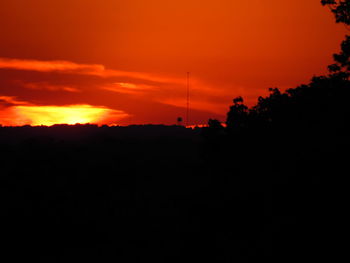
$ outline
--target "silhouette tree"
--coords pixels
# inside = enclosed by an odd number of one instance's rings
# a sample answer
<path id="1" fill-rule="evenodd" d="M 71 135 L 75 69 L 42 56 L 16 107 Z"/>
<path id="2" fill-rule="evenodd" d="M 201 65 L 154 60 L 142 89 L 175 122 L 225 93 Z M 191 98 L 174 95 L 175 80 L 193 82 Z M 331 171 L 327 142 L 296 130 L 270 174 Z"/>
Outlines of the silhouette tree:
<path id="1" fill-rule="evenodd" d="M 219 136 L 224 134 L 225 129 L 219 120 L 213 119 L 209 119 L 208 124 L 208 126 L 202 128 L 202 136 L 208 139 L 213 139 Z"/>
<path id="2" fill-rule="evenodd" d="M 346 36 L 345 40 L 341 43 L 341 52 L 333 55 L 335 63 L 329 66 L 328 68 L 331 74 L 332 75 L 336 75 L 341 76 L 346 79 L 348 79 L 350 75 L 350 36 Z M 322 0 L 321 2 L 323 6 L 328 6 L 333 14 L 335 15 L 336 21 L 338 23 L 342 23 L 346 26 L 350 26 L 350 0 Z"/>
<path id="3" fill-rule="evenodd" d="M 348 0 L 322 0 L 321 3 L 322 5 L 327 6 L 330 8 L 330 9 L 334 14 L 336 18 L 336 22 L 339 23 L 343 23 L 347 25 L 350 25 L 350 1 Z"/>
<path id="4" fill-rule="evenodd" d="M 242 131 L 249 132 L 255 129 L 273 128 L 275 132 L 281 129 L 306 129 L 318 127 L 327 120 L 329 124 L 333 123 L 333 130 L 340 126 L 340 123 L 347 123 L 345 117 L 349 112 L 346 106 L 349 95 L 350 61 L 350 36 L 346 36 L 345 40 L 341 43 L 341 51 L 337 54 L 333 55 L 335 63 L 328 66 L 330 74 L 327 76 L 317 76 L 312 78 L 311 82 L 307 85 L 300 85 L 299 87 L 282 92 L 276 88 L 269 88 L 270 94 L 266 97 L 259 97 L 256 105 L 250 109 L 245 105 L 242 97 L 238 97 L 234 99 L 227 116 L 227 132 Z M 350 0 L 323 0 L 321 5 L 328 6 L 335 16 L 337 23 L 342 23 L 347 26 L 350 25 Z"/>
<path id="5" fill-rule="evenodd" d="M 289 96 L 285 93 L 281 93 L 278 88 L 269 88 L 270 94 L 267 98 L 259 97 L 257 105 L 250 110 L 250 114 L 255 116 L 255 120 L 258 115 L 259 121 L 266 123 L 264 124 L 270 123 L 274 121 L 282 121 L 286 118 L 285 114 L 285 110 L 289 103 Z"/>
<path id="6" fill-rule="evenodd" d="M 183 118 L 182 117 L 178 117 L 177 120 L 177 124 L 178 126 L 182 126 L 183 124 Z"/>
<path id="7" fill-rule="evenodd" d="M 337 54 L 334 54 L 333 56 L 335 63 L 328 66 L 329 72 L 330 70 L 331 75 L 341 75 L 345 78 L 348 79 L 350 75 L 350 36 L 346 36 L 345 40 L 342 42 L 341 47 L 341 52 Z"/>
<path id="8" fill-rule="evenodd" d="M 248 108 L 244 103 L 244 99 L 240 96 L 233 99 L 233 104 L 230 108 L 229 112 L 227 114 L 227 121 L 226 119 L 227 129 L 230 131 L 245 127 L 247 123 L 248 117 Z"/>
<path id="9" fill-rule="evenodd" d="M 208 127 L 214 129 L 221 130 L 223 127 L 220 121 L 219 121 L 215 119 L 209 119 L 208 123 Z"/>
<path id="10" fill-rule="evenodd" d="M 349 149 L 350 144 L 347 139 L 350 132 L 350 110 L 349 106 L 350 90 L 350 35 L 341 44 L 341 52 L 334 55 L 334 64 L 329 66 L 329 74 L 313 77 L 309 83 L 284 91 L 274 88 L 269 89 L 270 93 L 267 97 L 259 97 L 257 104 L 249 109 L 245 104 L 242 97 L 235 97 L 227 115 L 225 136 L 217 136 L 218 124 L 215 120 L 209 120 L 209 127 L 205 130 L 206 140 L 205 157 L 215 175 L 210 179 L 219 186 L 217 192 L 223 192 L 229 205 L 238 203 L 230 202 L 235 194 L 240 198 L 244 195 L 251 197 L 252 202 L 245 200 L 244 206 L 256 205 L 262 194 L 265 203 L 261 206 L 261 214 L 274 219 L 281 228 L 274 233 L 275 244 L 272 246 L 285 255 L 293 243 L 301 242 L 304 252 L 314 254 L 319 252 L 320 247 L 330 250 L 333 244 L 321 241 L 318 228 L 322 225 L 328 225 L 321 235 L 336 240 L 330 222 L 337 224 L 332 215 L 321 218 L 325 210 L 324 205 L 326 200 L 332 199 L 332 204 L 341 203 L 340 207 L 346 205 L 337 195 L 341 186 L 347 179 L 343 171 L 348 169 Z M 320 1 L 332 10 L 338 23 L 350 26 L 350 0 L 344 1 Z M 296 222 L 284 227 L 281 218 L 290 216 L 291 222 L 296 218 Z M 255 219 L 259 213 L 249 215 Z M 257 205 L 252 211 L 256 212 L 259 209 Z M 290 245 L 279 247 L 281 243 Z"/>

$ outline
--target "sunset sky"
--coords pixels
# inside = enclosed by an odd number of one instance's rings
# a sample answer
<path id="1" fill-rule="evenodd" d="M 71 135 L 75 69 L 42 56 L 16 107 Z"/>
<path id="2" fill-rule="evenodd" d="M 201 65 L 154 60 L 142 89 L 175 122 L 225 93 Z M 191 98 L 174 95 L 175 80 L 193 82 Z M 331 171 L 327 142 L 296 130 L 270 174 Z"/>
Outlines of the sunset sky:
<path id="1" fill-rule="evenodd" d="M 0 125 L 45 124 L 87 122 L 102 124 L 175 124 L 178 116 L 186 117 L 186 72 L 191 72 L 191 124 L 206 123 L 209 118 L 217 118 L 223 121 L 233 98 L 241 94 L 249 105 L 254 104 L 258 96 L 267 94 L 267 88 L 278 87 L 284 90 L 309 81 L 312 76 L 326 73 L 327 65 L 332 62 L 332 54 L 338 51 L 347 29 L 336 23 L 328 8 L 322 7 L 319 0 L 102 0 L 0 0 Z"/>

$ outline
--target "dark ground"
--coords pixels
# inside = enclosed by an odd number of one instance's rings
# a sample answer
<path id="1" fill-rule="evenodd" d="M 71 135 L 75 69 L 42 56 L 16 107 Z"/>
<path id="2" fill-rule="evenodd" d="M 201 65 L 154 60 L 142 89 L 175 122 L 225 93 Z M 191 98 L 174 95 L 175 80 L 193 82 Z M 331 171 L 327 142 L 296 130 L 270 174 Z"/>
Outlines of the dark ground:
<path id="1" fill-rule="evenodd" d="M 224 135 L 209 139 L 204 138 L 200 129 L 194 130 L 173 126 L 102 127 L 77 125 L 72 126 L 0 128 L 1 186 L 1 223 L 2 254 L 12 257 L 5 262 L 19 262 L 33 260 L 38 262 L 230 262 L 242 258 L 274 256 L 283 259 L 308 255 L 313 257 L 331 255 L 342 248 L 338 241 L 338 234 L 342 232 L 347 208 L 345 200 L 348 155 L 344 155 L 350 143 L 349 137 L 340 137 L 336 140 L 326 140 L 321 135 L 305 135 L 302 141 L 285 140 L 283 133 L 271 143 L 271 137 L 253 138 L 238 141 L 227 139 Z"/>

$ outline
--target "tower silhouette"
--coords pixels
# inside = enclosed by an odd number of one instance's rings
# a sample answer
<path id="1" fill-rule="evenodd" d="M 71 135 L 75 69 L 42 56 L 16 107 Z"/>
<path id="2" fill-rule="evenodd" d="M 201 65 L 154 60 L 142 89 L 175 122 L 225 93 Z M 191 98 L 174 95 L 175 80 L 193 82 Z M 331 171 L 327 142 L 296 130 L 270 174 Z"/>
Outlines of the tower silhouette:
<path id="1" fill-rule="evenodd" d="M 186 126 L 190 125 L 189 124 L 190 116 L 190 72 L 187 72 L 187 97 L 186 114 Z"/>

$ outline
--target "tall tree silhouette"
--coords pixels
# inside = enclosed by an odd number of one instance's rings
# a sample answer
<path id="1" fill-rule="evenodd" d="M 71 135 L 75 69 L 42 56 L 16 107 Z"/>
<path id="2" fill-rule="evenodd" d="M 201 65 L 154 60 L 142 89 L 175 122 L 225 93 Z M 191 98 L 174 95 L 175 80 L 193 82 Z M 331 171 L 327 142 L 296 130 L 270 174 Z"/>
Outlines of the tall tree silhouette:
<path id="1" fill-rule="evenodd" d="M 227 118 L 226 122 L 228 131 L 231 131 L 236 129 L 245 127 L 247 122 L 248 116 L 248 108 L 244 103 L 244 102 L 243 98 L 239 96 L 234 99 L 233 100 L 233 104 L 230 108 L 230 110 L 227 114 Z"/>
<path id="2" fill-rule="evenodd" d="M 270 93 L 267 97 L 259 97 L 257 104 L 253 107 L 249 108 L 245 105 L 242 97 L 235 98 L 231 107 L 227 115 L 227 130 L 230 134 L 233 131 L 243 131 L 248 132 L 255 129 L 272 129 L 276 132 L 282 128 L 283 130 L 298 129 L 320 129 L 323 123 L 328 122 L 329 126 L 336 130 L 336 127 L 347 126 L 346 116 L 350 113 L 347 107 L 350 90 L 349 86 L 350 70 L 350 36 L 346 36 L 345 40 L 341 44 L 341 51 L 337 54 L 333 55 L 335 63 L 328 66 L 330 74 L 325 76 L 316 76 L 312 78 L 310 83 L 306 85 L 300 85 L 299 87 L 282 92 L 276 88 L 269 89 Z M 329 7 L 334 14 L 337 22 L 349 26 L 350 24 L 350 0 L 322 0 L 321 4 Z"/>
<path id="3" fill-rule="evenodd" d="M 339 23 L 345 23 L 346 25 L 350 25 L 350 1 L 348 0 L 322 0 L 321 2 L 323 6 L 328 6 L 334 14 L 336 18 L 336 22 Z"/>
<path id="4" fill-rule="evenodd" d="M 350 37 L 348 34 L 345 39 L 341 45 L 341 52 L 333 55 L 335 63 L 329 66 L 328 68 L 331 74 L 341 76 L 346 79 L 349 79 L 350 73 Z M 342 23 L 350 30 L 347 26 L 350 26 L 350 0 L 322 0 L 321 2 L 323 6 L 328 6 L 333 14 L 335 15 L 336 21 L 338 23 Z"/>

